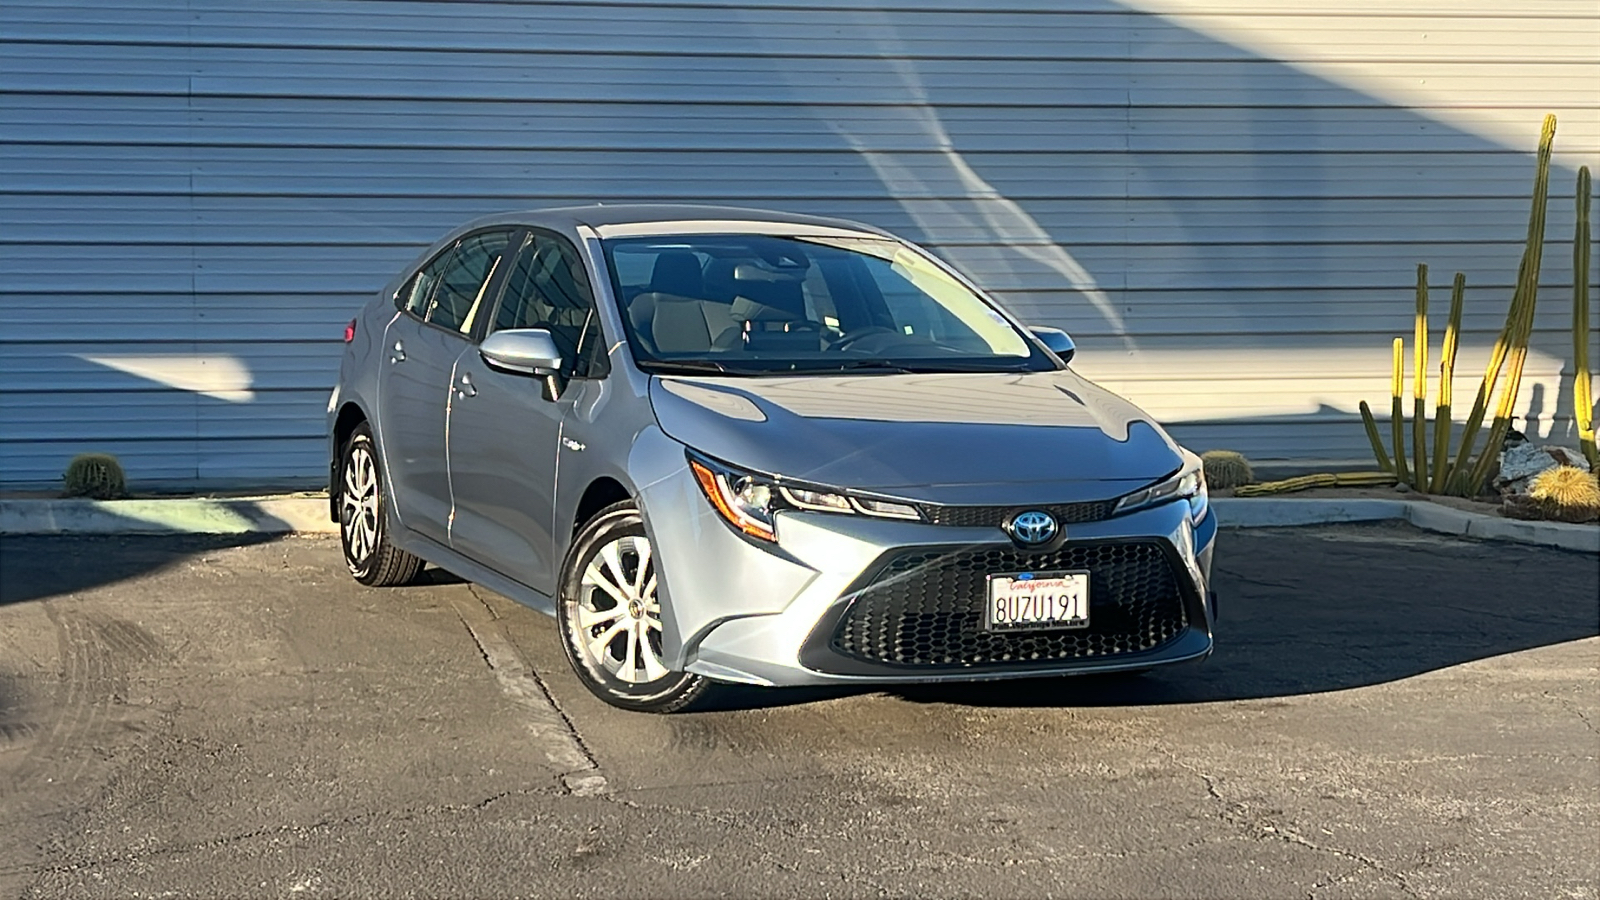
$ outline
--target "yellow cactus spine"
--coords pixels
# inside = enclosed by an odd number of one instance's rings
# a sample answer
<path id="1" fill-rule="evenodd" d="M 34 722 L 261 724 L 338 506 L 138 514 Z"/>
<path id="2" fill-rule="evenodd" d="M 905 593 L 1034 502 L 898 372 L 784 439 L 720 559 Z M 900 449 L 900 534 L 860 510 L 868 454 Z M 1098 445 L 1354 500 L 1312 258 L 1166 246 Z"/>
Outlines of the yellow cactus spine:
<path id="1" fill-rule="evenodd" d="M 1450 309 L 1441 354 L 1439 399 L 1435 408 L 1435 425 L 1432 475 L 1429 493 L 1441 493 L 1447 488 L 1449 448 L 1451 433 L 1453 387 L 1452 383 L 1455 359 L 1458 347 L 1459 333 L 1464 303 L 1465 275 L 1457 271 L 1453 283 Z"/>
<path id="2" fill-rule="evenodd" d="M 1427 316 L 1428 304 L 1427 265 L 1419 263 L 1417 267 L 1416 304 L 1413 351 L 1414 364 L 1413 387 L 1413 486 L 1420 491 L 1427 492 L 1426 405 L 1427 380 L 1428 334 Z"/>
<path id="3" fill-rule="evenodd" d="M 1577 179 L 1576 200 L 1576 219 L 1574 243 L 1574 297 L 1573 320 L 1574 356 L 1574 409 L 1580 447 L 1591 467 L 1600 466 L 1600 455 L 1597 451 L 1593 414 L 1592 378 L 1589 361 L 1589 346 L 1590 342 L 1588 277 L 1590 258 L 1590 212 L 1591 182 L 1589 168 L 1580 167 Z"/>

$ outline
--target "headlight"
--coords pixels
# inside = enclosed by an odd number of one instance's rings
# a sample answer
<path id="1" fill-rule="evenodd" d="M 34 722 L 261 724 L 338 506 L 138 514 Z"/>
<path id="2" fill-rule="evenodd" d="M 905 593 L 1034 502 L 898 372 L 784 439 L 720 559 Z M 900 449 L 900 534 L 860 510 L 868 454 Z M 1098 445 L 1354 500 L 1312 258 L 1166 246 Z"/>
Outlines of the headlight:
<path id="1" fill-rule="evenodd" d="M 749 537 L 776 542 L 776 513 L 783 510 L 800 510 L 921 521 L 923 516 L 916 506 L 891 500 L 855 495 L 821 486 L 805 484 L 748 472 L 690 453 L 688 461 L 697 482 L 714 509 L 732 526 Z"/>
<path id="2" fill-rule="evenodd" d="M 1151 507 L 1181 499 L 1188 503 L 1191 521 L 1198 523 L 1204 516 L 1208 507 L 1208 493 L 1200 458 L 1187 451 L 1183 451 L 1184 465 L 1177 473 L 1150 487 L 1128 494 L 1118 501 L 1114 515 Z"/>

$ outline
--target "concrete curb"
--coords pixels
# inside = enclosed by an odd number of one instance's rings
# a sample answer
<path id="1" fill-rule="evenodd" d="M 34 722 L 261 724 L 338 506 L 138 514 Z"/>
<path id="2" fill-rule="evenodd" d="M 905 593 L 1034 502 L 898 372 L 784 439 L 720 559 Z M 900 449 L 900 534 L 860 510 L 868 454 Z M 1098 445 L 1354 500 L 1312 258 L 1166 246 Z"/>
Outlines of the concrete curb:
<path id="1" fill-rule="evenodd" d="M 82 499 L 33 500 L 0 500 L 0 534 L 239 534 L 334 533 L 338 527 L 329 520 L 327 499 L 314 497 L 262 497 L 258 498 L 194 498 L 138 499 L 101 501 Z"/>
<path id="2" fill-rule="evenodd" d="M 1600 554 L 1600 527 L 1565 523 L 1517 520 L 1460 510 L 1423 500 L 1251 498 L 1213 498 L 1211 502 L 1223 527 L 1270 527 L 1366 521 L 1400 520 L 1429 531 L 1488 540 L 1507 541 L 1589 553 Z"/>
<path id="3" fill-rule="evenodd" d="M 328 519 L 325 497 L 260 497 L 256 498 L 186 498 L 101 501 L 79 499 L 33 500 L 0 500 L 0 534 L 238 534 L 335 533 L 338 527 Z M 1600 528 L 1589 525 L 1514 520 L 1460 510 L 1420 500 L 1384 499 L 1212 498 L 1221 526 L 1247 528 L 1399 520 L 1430 531 L 1490 540 L 1506 541 L 1600 554 Z"/>

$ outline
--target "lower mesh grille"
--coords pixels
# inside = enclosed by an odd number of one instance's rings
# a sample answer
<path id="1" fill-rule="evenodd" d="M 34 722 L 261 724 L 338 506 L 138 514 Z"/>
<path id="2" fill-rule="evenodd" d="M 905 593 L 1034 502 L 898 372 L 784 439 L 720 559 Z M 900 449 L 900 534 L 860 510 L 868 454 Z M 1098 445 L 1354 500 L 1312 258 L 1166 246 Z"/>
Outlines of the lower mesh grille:
<path id="1" fill-rule="evenodd" d="M 865 662 L 910 667 L 1000 667 L 1139 652 L 1155 648 L 1178 636 L 1186 624 L 1182 595 L 1169 553 L 1158 542 L 1106 542 L 1069 545 L 1050 553 L 1026 553 L 1003 546 L 978 550 L 910 551 L 895 556 L 858 595 L 841 618 L 830 644 L 834 652 Z M 982 630 L 988 574 L 1084 569 L 1090 572 L 1090 628 L 1024 633 L 993 633 Z"/>

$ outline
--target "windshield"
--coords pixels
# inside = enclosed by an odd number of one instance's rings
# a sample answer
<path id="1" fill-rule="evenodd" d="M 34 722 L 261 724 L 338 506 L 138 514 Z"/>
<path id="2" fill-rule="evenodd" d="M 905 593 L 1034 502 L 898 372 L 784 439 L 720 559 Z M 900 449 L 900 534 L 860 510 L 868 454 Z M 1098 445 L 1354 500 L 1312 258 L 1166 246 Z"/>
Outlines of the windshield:
<path id="1" fill-rule="evenodd" d="M 895 240 L 860 237 L 796 237 L 737 234 L 608 239 L 603 245 L 635 360 L 648 371 L 721 373 L 743 375 L 882 371 L 949 372 L 1045 370 L 1056 364 L 988 303 L 921 254 Z"/>

